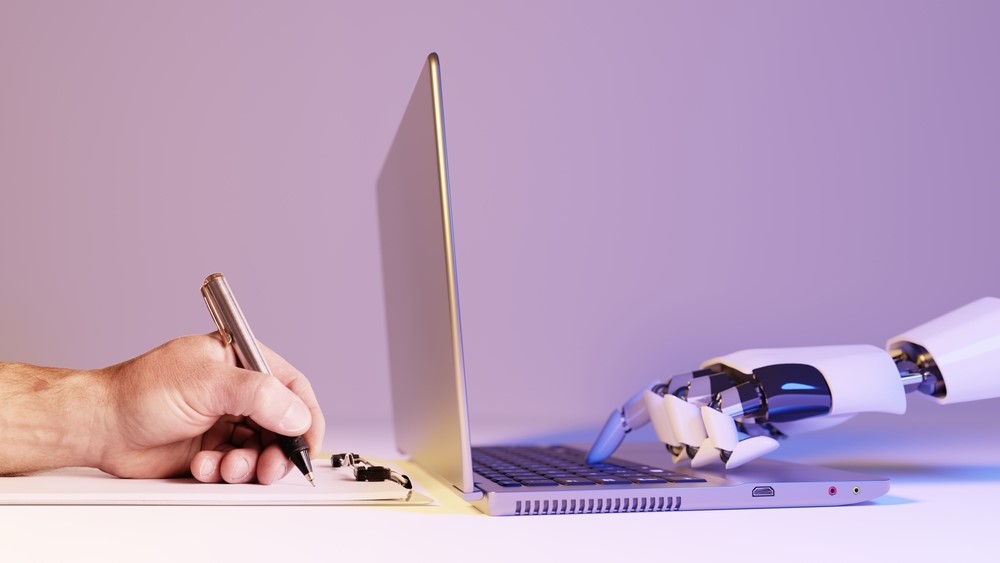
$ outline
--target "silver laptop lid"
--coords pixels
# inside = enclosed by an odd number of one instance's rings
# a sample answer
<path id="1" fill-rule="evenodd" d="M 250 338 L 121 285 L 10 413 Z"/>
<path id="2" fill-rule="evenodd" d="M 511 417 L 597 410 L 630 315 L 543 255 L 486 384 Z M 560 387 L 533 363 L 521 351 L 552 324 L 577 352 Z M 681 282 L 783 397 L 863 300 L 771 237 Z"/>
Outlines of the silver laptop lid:
<path id="1" fill-rule="evenodd" d="M 394 423 L 397 447 L 419 464 L 467 495 L 474 493 L 454 247 L 439 60 L 435 53 L 430 54 L 418 79 L 377 182 L 377 193 Z"/>

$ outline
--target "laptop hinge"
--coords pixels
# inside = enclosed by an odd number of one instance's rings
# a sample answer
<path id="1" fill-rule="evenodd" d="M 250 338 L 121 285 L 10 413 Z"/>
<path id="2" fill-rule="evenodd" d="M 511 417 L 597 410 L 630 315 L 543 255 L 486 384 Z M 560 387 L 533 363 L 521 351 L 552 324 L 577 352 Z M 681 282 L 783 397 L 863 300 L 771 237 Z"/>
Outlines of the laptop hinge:
<path id="1" fill-rule="evenodd" d="M 465 492 L 458 488 L 453 486 L 456 493 L 460 496 L 467 502 L 472 502 L 481 500 L 485 496 L 482 490 L 476 489 L 471 492 Z"/>

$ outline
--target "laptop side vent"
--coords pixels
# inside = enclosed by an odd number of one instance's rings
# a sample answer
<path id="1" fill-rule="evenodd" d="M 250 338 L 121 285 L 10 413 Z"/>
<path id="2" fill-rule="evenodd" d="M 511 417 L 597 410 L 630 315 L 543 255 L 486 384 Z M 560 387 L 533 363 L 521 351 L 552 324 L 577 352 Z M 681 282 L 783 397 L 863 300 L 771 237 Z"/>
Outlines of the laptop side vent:
<path id="1" fill-rule="evenodd" d="M 641 512 L 660 512 L 677 511 L 681 509 L 681 496 L 651 496 L 649 497 L 610 497 L 594 499 L 573 499 L 517 501 L 515 507 L 515 515 L 581 514 L 598 513 Z"/>

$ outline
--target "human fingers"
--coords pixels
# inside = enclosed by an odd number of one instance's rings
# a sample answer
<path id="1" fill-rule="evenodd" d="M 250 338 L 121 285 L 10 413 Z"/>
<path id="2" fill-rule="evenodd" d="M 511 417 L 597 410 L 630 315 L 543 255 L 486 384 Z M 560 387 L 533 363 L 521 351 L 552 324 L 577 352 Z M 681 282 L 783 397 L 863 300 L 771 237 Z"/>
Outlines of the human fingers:
<path id="1" fill-rule="evenodd" d="M 262 343 L 258 341 L 259 346 L 274 375 L 288 388 L 302 399 L 309 409 L 312 416 L 312 423 L 308 431 L 303 435 L 311 449 L 321 449 L 325 433 L 325 419 L 311 384 L 304 374 L 275 352 Z"/>
<path id="2" fill-rule="evenodd" d="M 224 454 L 221 460 L 219 469 L 222 480 L 228 483 L 246 483 L 252 481 L 255 477 L 259 454 L 258 448 L 254 447 L 248 447 L 246 448 L 236 448 Z"/>
<path id="3" fill-rule="evenodd" d="M 242 448 L 254 448 L 259 449 L 259 431 L 252 428 L 245 424 L 238 424 L 234 426 L 230 441 L 234 446 Z"/>
<path id="4" fill-rule="evenodd" d="M 218 450 L 228 444 L 241 445 L 241 443 L 234 441 L 234 434 L 239 426 L 244 426 L 244 417 L 238 416 L 227 415 L 220 418 L 207 430 L 203 436 L 201 444 L 201 448 L 207 450 Z"/>
<path id="5" fill-rule="evenodd" d="M 260 484 L 269 485 L 274 483 L 286 476 L 291 469 L 292 465 L 277 444 L 271 444 L 265 448 L 260 454 L 257 463 L 257 479 Z"/>
<path id="6" fill-rule="evenodd" d="M 190 465 L 190 470 L 192 475 L 196 480 L 207 483 L 217 483 L 221 481 L 220 465 L 225 452 L 213 450 L 203 450 L 195 454 L 192 458 Z"/>

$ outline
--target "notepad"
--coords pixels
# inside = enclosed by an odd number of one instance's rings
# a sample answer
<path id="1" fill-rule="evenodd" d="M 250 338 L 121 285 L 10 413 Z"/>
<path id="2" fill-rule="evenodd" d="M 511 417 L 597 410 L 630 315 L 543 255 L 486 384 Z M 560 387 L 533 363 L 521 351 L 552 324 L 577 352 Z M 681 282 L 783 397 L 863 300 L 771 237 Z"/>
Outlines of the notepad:
<path id="1" fill-rule="evenodd" d="M 417 505 L 431 502 L 430 498 L 392 482 L 358 482 L 350 472 L 330 467 L 328 460 L 314 460 L 315 488 L 301 474 L 293 471 L 279 482 L 268 486 L 256 484 L 210 484 L 198 482 L 192 478 L 168 479 L 121 479 L 91 468 L 69 468 L 21 477 L 0 477 L 0 504 L 7 505 L 308 505 Z"/>

